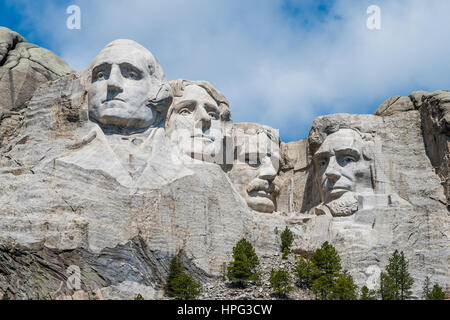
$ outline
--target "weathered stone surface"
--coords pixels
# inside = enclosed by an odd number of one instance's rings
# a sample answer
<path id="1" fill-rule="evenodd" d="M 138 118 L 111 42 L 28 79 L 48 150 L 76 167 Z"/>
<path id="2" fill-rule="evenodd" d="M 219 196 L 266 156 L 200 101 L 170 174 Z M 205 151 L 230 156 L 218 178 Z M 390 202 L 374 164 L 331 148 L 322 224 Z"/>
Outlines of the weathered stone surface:
<path id="1" fill-rule="evenodd" d="M 384 116 L 388 116 L 398 112 L 410 111 L 415 109 L 415 107 L 413 103 L 409 97 L 396 96 L 394 97 L 389 98 L 378 107 L 374 113 L 375 115 Z"/>
<path id="2" fill-rule="evenodd" d="M 447 205 L 447 209 L 450 210 L 450 91 L 440 90 L 423 97 L 420 109 L 422 120 L 422 129 L 427 152 L 432 164 L 440 178 L 445 190 Z"/>

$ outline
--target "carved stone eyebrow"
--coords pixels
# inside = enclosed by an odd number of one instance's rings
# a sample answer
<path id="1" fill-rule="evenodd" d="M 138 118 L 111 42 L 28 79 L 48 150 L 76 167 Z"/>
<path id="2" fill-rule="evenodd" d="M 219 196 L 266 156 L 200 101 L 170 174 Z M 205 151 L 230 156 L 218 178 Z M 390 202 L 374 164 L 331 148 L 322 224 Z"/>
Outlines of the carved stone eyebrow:
<path id="1" fill-rule="evenodd" d="M 334 150 L 337 155 L 342 156 L 349 155 L 354 157 L 358 159 L 359 159 L 361 155 L 359 151 L 357 149 L 353 148 L 352 148 L 346 147 L 348 148 L 337 148 Z"/>
<path id="2" fill-rule="evenodd" d="M 93 74 L 100 70 L 110 69 L 111 68 L 111 64 L 109 63 L 103 62 L 105 63 L 102 63 L 94 67 L 92 71 Z"/>
<path id="3" fill-rule="evenodd" d="M 123 62 L 119 64 L 121 69 L 123 68 L 127 68 L 131 69 L 136 72 L 140 74 L 138 75 L 142 75 L 143 71 L 139 68 L 132 64 L 128 62 Z"/>
<path id="4" fill-rule="evenodd" d="M 328 158 L 332 156 L 333 154 L 333 153 L 327 150 L 323 150 L 323 151 L 316 152 L 313 156 L 313 160 L 317 160 L 323 158 Z"/>
<path id="5" fill-rule="evenodd" d="M 215 105 L 207 103 L 206 105 L 205 103 L 205 109 L 208 111 L 212 111 L 219 112 L 219 108 Z"/>
<path id="6" fill-rule="evenodd" d="M 174 111 L 177 112 L 181 109 L 185 107 L 187 107 L 191 109 L 192 110 L 196 105 L 196 101 L 194 100 L 184 100 L 179 102 L 174 105 Z"/>

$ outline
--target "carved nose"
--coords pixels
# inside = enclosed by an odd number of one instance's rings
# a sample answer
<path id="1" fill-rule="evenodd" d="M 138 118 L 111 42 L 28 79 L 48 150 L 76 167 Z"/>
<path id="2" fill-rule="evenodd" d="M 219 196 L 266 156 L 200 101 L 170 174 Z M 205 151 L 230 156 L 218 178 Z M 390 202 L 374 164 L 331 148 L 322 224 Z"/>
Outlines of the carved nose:
<path id="1" fill-rule="evenodd" d="M 275 179 L 277 172 L 274 167 L 270 158 L 266 157 L 265 157 L 262 162 L 262 165 L 260 169 L 258 177 L 265 180 L 271 181 Z"/>
<path id="2" fill-rule="evenodd" d="M 198 120 L 201 125 L 203 131 L 204 131 L 210 128 L 211 124 L 211 118 L 203 106 L 199 106 L 198 113 Z"/>
<path id="3" fill-rule="evenodd" d="M 331 170 L 325 173 L 325 174 L 327 178 L 330 182 L 336 182 L 341 176 L 338 172 L 334 170 Z"/>
<path id="4" fill-rule="evenodd" d="M 331 157 L 327 168 L 325 172 L 325 174 L 327 178 L 330 182 L 336 182 L 341 176 L 341 175 L 337 169 L 336 166 L 338 165 L 334 157 Z"/>
<path id="5" fill-rule="evenodd" d="M 123 91 L 122 84 L 122 76 L 119 68 L 115 65 L 113 65 L 111 71 L 110 76 L 107 83 L 107 88 L 108 94 L 117 94 Z"/>

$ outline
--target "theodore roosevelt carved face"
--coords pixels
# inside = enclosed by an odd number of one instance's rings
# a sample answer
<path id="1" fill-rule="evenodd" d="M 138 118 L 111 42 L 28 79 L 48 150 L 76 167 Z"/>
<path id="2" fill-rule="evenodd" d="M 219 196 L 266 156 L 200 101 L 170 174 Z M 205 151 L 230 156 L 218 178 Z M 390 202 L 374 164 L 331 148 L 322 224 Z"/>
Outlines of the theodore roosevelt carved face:
<path id="1" fill-rule="evenodd" d="M 209 162 L 215 162 L 222 155 L 222 151 L 224 135 L 228 125 L 231 126 L 231 121 L 228 103 L 224 97 L 207 82 L 199 81 L 176 80 L 170 82 L 174 95 L 174 100 L 169 110 L 166 122 L 166 132 L 170 139 L 178 146 L 181 151 L 193 158 Z"/>
<path id="2" fill-rule="evenodd" d="M 371 158 L 367 155 L 365 144 L 359 132 L 352 129 L 341 129 L 329 135 L 328 135 L 320 147 L 313 156 L 314 172 L 314 176 L 318 185 L 322 202 L 331 208 L 332 214 L 337 215 L 348 215 L 357 210 L 355 193 L 367 192 L 369 190 L 373 190 L 372 182 L 371 163 Z"/>
<path id="3" fill-rule="evenodd" d="M 88 105 L 90 118 L 102 125 L 133 129 L 143 129 L 158 125 L 165 117 L 172 95 L 170 88 L 165 80 L 164 75 L 157 61 L 149 51 L 134 41 L 121 39 L 111 42 L 96 56 L 89 69 L 91 78 L 88 88 Z"/>
<path id="4" fill-rule="evenodd" d="M 261 125 L 250 123 L 239 123 L 234 125 L 235 162 L 232 169 L 229 173 L 230 178 L 246 201 L 248 206 L 255 211 L 269 213 L 276 211 L 276 202 L 275 198 L 279 191 L 277 186 L 273 182 L 278 173 L 279 169 L 280 154 L 279 147 L 280 142 L 278 133 L 274 129 Z"/>

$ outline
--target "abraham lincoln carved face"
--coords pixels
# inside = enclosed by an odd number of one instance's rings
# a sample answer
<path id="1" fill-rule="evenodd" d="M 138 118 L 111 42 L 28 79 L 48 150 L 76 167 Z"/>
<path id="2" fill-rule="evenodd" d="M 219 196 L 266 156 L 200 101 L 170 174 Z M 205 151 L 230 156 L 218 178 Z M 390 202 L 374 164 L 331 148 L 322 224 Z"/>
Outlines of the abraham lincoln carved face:
<path id="1" fill-rule="evenodd" d="M 356 131 L 352 129 L 341 129 L 329 135 L 328 135 L 320 147 L 313 156 L 314 172 L 314 176 L 319 189 L 322 202 L 337 209 L 335 211 L 343 210 L 340 212 L 333 212 L 337 215 L 346 215 L 351 214 L 358 208 L 355 208 L 356 198 L 355 194 L 361 192 L 373 189 L 372 184 L 371 159 L 367 154 L 365 144 L 360 134 Z"/>

